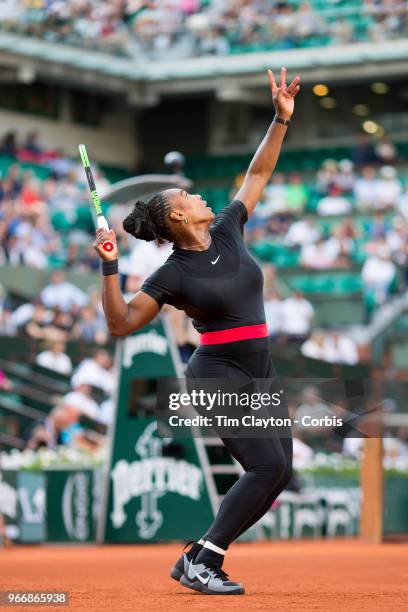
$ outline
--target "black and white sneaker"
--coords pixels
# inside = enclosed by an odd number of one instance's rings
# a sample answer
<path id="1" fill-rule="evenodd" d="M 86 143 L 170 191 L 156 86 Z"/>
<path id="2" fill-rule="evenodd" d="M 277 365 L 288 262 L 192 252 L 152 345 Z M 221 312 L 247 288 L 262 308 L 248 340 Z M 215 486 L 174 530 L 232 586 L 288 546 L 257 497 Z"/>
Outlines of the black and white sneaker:
<path id="1" fill-rule="evenodd" d="M 229 580 L 228 575 L 219 567 L 210 567 L 203 563 L 195 564 L 193 559 L 188 566 L 187 573 L 186 570 L 180 580 L 180 584 L 198 592 L 205 594 L 220 595 L 239 595 L 244 594 L 245 590 L 243 585 Z"/>
<path id="2" fill-rule="evenodd" d="M 179 582 L 184 573 L 188 572 L 188 567 L 190 562 L 187 556 L 187 553 L 183 553 L 181 557 L 177 561 L 170 571 L 170 577 Z"/>
<path id="3" fill-rule="evenodd" d="M 195 541 L 190 541 L 185 545 L 184 550 L 190 546 L 191 547 L 188 551 L 183 553 L 172 568 L 170 572 L 170 577 L 179 582 L 182 576 L 182 575 L 187 573 L 189 564 L 192 559 L 196 556 L 201 548 Z"/>

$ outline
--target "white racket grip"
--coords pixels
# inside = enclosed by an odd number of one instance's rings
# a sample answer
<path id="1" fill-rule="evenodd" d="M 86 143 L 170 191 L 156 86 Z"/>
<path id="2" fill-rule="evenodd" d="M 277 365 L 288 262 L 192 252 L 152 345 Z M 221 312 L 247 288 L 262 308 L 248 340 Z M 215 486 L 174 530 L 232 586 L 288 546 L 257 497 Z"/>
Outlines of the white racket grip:
<path id="1" fill-rule="evenodd" d="M 97 218 L 97 229 L 102 229 L 108 231 L 109 231 L 109 228 L 108 223 L 106 219 L 103 215 L 98 215 Z"/>

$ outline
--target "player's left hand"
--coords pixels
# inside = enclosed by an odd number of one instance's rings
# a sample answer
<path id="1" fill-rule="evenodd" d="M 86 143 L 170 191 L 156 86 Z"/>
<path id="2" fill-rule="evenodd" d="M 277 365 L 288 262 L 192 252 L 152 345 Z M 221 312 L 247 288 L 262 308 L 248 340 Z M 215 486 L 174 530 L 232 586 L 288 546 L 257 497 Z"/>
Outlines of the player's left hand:
<path id="1" fill-rule="evenodd" d="M 290 119 L 294 111 L 294 99 L 300 89 L 300 77 L 296 76 L 289 86 L 286 85 L 286 68 L 282 66 L 280 76 L 280 84 L 277 86 L 273 72 L 269 68 L 268 73 L 274 107 L 278 116 L 284 119 Z"/>

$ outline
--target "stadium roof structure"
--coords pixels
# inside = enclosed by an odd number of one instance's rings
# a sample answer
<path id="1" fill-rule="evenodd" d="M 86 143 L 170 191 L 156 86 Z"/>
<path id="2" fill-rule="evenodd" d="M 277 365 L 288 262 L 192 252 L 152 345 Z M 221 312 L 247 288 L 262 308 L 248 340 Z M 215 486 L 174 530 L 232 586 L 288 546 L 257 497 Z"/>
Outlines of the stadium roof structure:
<path id="1" fill-rule="evenodd" d="M 139 199 L 148 200 L 159 191 L 172 188 L 179 188 L 187 190 L 191 188 L 193 184 L 191 180 L 183 176 L 175 175 L 149 174 L 151 175 L 141 175 L 122 180 L 110 186 L 106 192 L 100 193 L 104 199 L 118 204 L 127 203 L 133 200 Z"/>
<path id="2" fill-rule="evenodd" d="M 0 32 L 0 67 L 17 72 L 23 68 L 35 77 L 49 81 L 69 83 L 110 93 L 127 93 L 129 102 L 137 106 L 155 105 L 163 95 L 193 92 L 215 92 L 220 99 L 245 99 L 245 92 L 250 93 L 250 88 L 255 88 L 265 84 L 265 69 L 270 68 L 277 70 L 284 64 L 290 72 L 301 72 L 303 83 L 314 82 L 318 79 L 326 79 L 332 81 L 357 80 L 391 76 L 396 77 L 406 75 L 408 71 L 408 39 L 401 39 L 376 43 L 359 43 L 302 49 L 258 52 L 224 56 L 208 56 L 167 61 L 149 61 L 145 59 L 117 57 L 96 51 L 60 44 L 52 43 L 7 32 Z"/>

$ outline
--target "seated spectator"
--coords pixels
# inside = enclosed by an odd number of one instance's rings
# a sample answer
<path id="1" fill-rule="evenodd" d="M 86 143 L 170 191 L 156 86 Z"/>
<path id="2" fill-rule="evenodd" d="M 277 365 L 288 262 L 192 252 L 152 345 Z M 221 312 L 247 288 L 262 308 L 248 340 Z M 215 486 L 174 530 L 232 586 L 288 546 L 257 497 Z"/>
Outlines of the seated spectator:
<path id="1" fill-rule="evenodd" d="M 372 166 L 364 166 L 361 171 L 361 176 L 356 179 L 353 189 L 357 204 L 357 207 L 361 209 L 373 209 L 377 200 L 376 181 L 376 169 Z"/>
<path id="2" fill-rule="evenodd" d="M 312 305 L 308 300 L 304 298 L 302 292 L 298 291 L 294 291 L 292 296 L 285 299 L 282 304 L 281 311 L 281 332 L 286 335 L 288 339 L 297 342 L 304 342 L 310 333 L 311 325 L 314 315 L 314 310 Z"/>
<path id="3" fill-rule="evenodd" d="M 12 322 L 12 303 L 7 294 L 2 284 L 0 282 L 0 335 L 14 335 L 15 330 L 14 326 Z"/>
<path id="4" fill-rule="evenodd" d="M 45 213 L 46 205 L 42 196 L 41 185 L 39 181 L 35 178 L 32 177 L 24 181 L 20 195 L 20 201 L 23 209 L 23 213 L 30 214 L 38 214 Z"/>
<path id="5" fill-rule="evenodd" d="M 363 133 L 358 136 L 358 141 L 357 146 L 353 149 L 352 154 L 352 159 L 354 163 L 358 166 L 369 165 L 377 162 L 378 160 L 374 147 L 372 143 L 368 134 Z"/>
<path id="6" fill-rule="evenodd" d="M 287 186 L 287 191 L 286 195 L 288 212 L 292 213 L 293 215 L 298 216 L 303 212 L 308 202 L 309 192 L 303 181 L 302 175 L 299 173 L 292 173 L 289 178 L 289 182 Z"/>
<path id="7" fill-rule="evenodd" d="M 318 241 L 321 235 L 317 224 L 314 220 L 306 218 L 293 222 L 290 226 L 284 239 L 285 244 L 289 246 L 301 246 Z"/>
<path id="8" fill-rule="evenodd" d="M 73 317 L 71 312 L 65 312 L 57 308 L 53 309 L 53 318 L 47 331 L 47 337 L 51 340 L 67 341 L 73 329 L 74 321 Z"/>
<path id="9" fill-rule="evenodd" d="M 270 340 L 276 340 L 281 332 L 282 302 L 279 293 L 275 289 L 271 289 L 265 296 L 264 305 L 265 310 L 266 322 L 268 326 Z"/>
<path id="10" fill-rule="evenodd" d="M 31 302 L 27 302 L 15 308 L 11 314 L 10 321 L 12 327 L 18 331 L 20 327 L 20 331 L 33 317 L 33 314 L 36 306 L 40 304 L 43 308 L 43 306 L 40 301 L 36 298 Z"/>
<path id="11" fill-rule="evenodd" d="M 400 214 L 408 221 L 408 184 L 406 184 L 405 191 L 403 194 L 399 196 L 397 203 L 397 209 Z"/>
<path id="12" fill-rule="evenodd" d="M 50 194 L 49 203 L 52 210 L 65 212 L 74 221 L 77 215 L 75 210 L 78 205 L 78 203 L 85 199 L 83 193 L 78 184 L 75 170 L 71 170 L 68 174 L 56 182 L 53 186 L 52 193 Z"/>
<path id="13" fill-rule="evenodd" d="M 395 168 L 391 166 L 383 166 L 379 172 L 379 177 L 376 181 L 375 188 L 375 192 L 376 196 L 375 203 L 376 208 L 382 209 L 387 208 L 395 208 L 402 192 L 401 184 L 397 176 L 397 172 Z"/>
<path id="14" fill-rule="evenodd" d="M 52 273 L 50 283 L 41 291 L 41 299 L 45 306 L 49 308 L 57 307 L 64 311 L 69 311 L 72 306 L 83 307 L 88 303 L 88 298 L 84 292 L 73 284 L 66 281 L 64 272 L 61 270 L 57 270 Z"/>
<path id="15" fill-rule="evenodd" d="M 41 304 L 36 306 L 33 315 L 32 320 L 27 323 L 24 328 L 24 332 L 31 338 L 53 342 L 66 342 L 72 328 L 72 317 L 70 313 L 65 313 L 56 309 L 52 311 L 46 309 Z"/>
<path id="16" fill-rule="evenodd" d="M 345 18 L 338 17 L 335 22 L 329 25 L 330 29 L 331 40 L 333 45 L 339 45 L 348 44 L 353 42 L 354 34 L 354 28 L 352 23 Z"/>
<path id="17" fill-rule="evenodd" d="M 54 408 L 42 423 L 36 424 L 32 430 L 28 434 L 26 449 L 37 450 L 42 447 L 52 449 L 56 449 L 58 446 L 66 444 L 68 440 L 64 434 L 74 425 L 78 423 L 79 419 L 79 409 L 65 400 L 61 405 Z M 71 435 L 69 440 L 70 446 L 74 441 Z"/>
<path id="18" fill-rule="evenodd" d="M 314 450 L 302 440 L 300 439 L 296 424 L 294 424 L 292 428 L 293 440 L 293 468 L 296 470 L 301 470 L 310 467 L 310 463 L 314 455 Z M 289 403 L 288 408 L 289 416 L 293 424 L 295 419 L 296 405 Z"/>
<path id="19" fill-rule="evenodd" d="M 384 236 L 386 242 L 394 261 L 404 266 L 405 261 L 404 255 L 408 242 L 408 222 L 401 217 L 395 217 L 391 226 Z"/>
<path id="20" fill-rule="evenodd" d="M 320 195 L 325 196 L 333 195 L 335 196 L 340 195 L 337 185 L 336 181 L 338 173 L 338 165 L 336 161 L 332 159 L 326 159 L 322 164 L 321 168 L 318 171 L 316 177 L 316 190 Z"/>
<path id="21" fill-rule="evenodd" d="M 311 38 L 309 37 L 321 34 L 327 31 L 327 26 L 321 16 L 311 6 L 307 1 L 300 4 L 300 5 L 295 15 L 293 27 L 293 34 L 296 40 L 300 40 Z"/>
<path id="22" fill-rule="evenodd" d="M 17 142 L 16 131 L 8 131 L 4 136 L 0 144 L 0 154 L 12 157 L 15 157 L 18 147 Z"/>
<path id="23" fill-rule="evenodd" d="M 207 31 L 203 37 L 198 40 L 197 50 L 199 55 L 227 55 L 230 50 L 230 46 L 227 39 L 223 34 L 223 29 L 214 27 Z"/>
<path id="24" fill-rule="evenodd" d="M 293 468 L 296 470 L 304 470 L 310 467 L 314 455 L 314 451 L 312 447 L 308 445 L 298 437 L 296 429 L 293 434 Z"/>
<path id="25" fill-rule="evenodd" d="M 132 299 L 139 290 L 141 286 L 142 282 L 141 281 L 140 276 L 132 275 L 127 275 L 126 277 L 124 291 L 123 295 L 124 299 L 127 303 Z"/>
<path id="26" fill-rule="evenodd" d="M 291 5 L 284 2 L 278 2 L 276 6 L 276 11 L 273 22 L 273 29 L 272 31 L 274 38 L 281 39 L 284 48 L 290 48 L 295 46 L 293 31 L 296 21 L 296 13 L 294 9 Z"/>
<path id="27" fill-rule="evenodd" d="M 59 179 L 67 176 L 70 172 L 74 171 L 75 166 L 75 162 L 64 154 L 63 150 L 55 150 L 55 157 L 49 160 L 48 163 L 49 168 L 52 170 L 53 177 Z M 98 182 L 98 189 L 100 189 Z"/>
<path id="28" fill-rule="evenodd" d="M 28 133 L 25 142 L 22 146 L 22 150 L 21 155 L 26 159 L 39 160 L 44 150 L 42 146 L 39 141 L 39 136 L 37 132 L 33 131 Z"/>
<path id="29" fill-rule="evenodd" d="M 30 317 L 26 322 L 22 324 L 22 332 L 29 337 L 36 339 L 46 339 L 46 329 L 50 326 L 52 319 L 52 312 L 46 309 L 44 305 L 40 303 L 35 305 L 32 310 L 32 313 Z"/>
<path id="30" fill-rule="evenodd" d="M 17 198 L 21 193 L 23 187 L 23 179 L 21 173 L 21 167 L 16 163 L 11 165 L 8 169 L 7 174 L 7 179 L 10 183 L 11 188 L 10 191 L 10 196 L 13 198 Z M 29 176 L 25 175 L 24 180 L 28 180 L 32 178 L 31 173 Z"/>
<path id="31" fill-rule="evenodd" d="M 19 217 L 15 218 L 13 223 L 9 225 L 5 243 L 7 258 L 10 263 L 29 265 L 40 268 L 46 267 L 48 262 L 48 254 L 57 249 L 59 245 L 59 238 L 51 228 L 48 221 L 45 217 L 31 211 L 27 214 L 21 210 Z"/>
<path id="32" fill-rule="evenodd" d="M 362 269 L 362 280 L 366 291 L 370 291 L 375 295 L 377 303 L 381 304 L 386 300 L 391 286 L 396 276 L 396 267 L 391 260 L 389 249 L 386 243 L 381 242 L 376 245 L 375 253 L 367 258 Z"/>
<path id="33" fill-rule="evenodd" d="M 141 285 L 146 278 L 160 267 L 165 262 L 172 252 L 172 247 L 171 243 L 167 243 L 159 244 L 155 241 L 148 242 L 139 240 L 128 257 L 122 257 L 119 262 L 121 274 L 128 274 L 139 277 Z"/>
<path id="34" fill-rule="evenodd" d="M 71 374 L 72 370 L 72 363 L 69 357 L 65 352 L 65 343 L 56 341 L 49 344 L 48 350 L 45 350 L 38 354 L 36 358 L 36 363 L 43 367 L 65 375 Z"/>
<path id="35" fill-rule="evenodd" d="M 298 422 L 296 426 L 297 433 L 302 437 L 313 438 L 319 441 L 321 445 L 325 445 L 332 434 L 333 428 L 329 426 L 325 426 L 323 420 L 325 417 L 332 418 L 336 415 L 334 408 L 326 403 L 321 396 L 317 387 L 309 386 L 303 390 L 301 402 L 298 406 L 295 411 L 294 417 Z M 321 420 L 321 425 L 311 426 L 310 422 L 311 418 Z"/>
<path id="36" fill-rule="evenodd" d="M 271 181 L 264 191 L 262 202 L 258 205 L 257 213 L 258 217 L 270 217 L 270 216 L 278 213 L 287 212 L 288 208 L 288 187 L 285 181 L 285 176 L 281 173 L 277 173 L 272 176 Z"/>
<path id="37" fill-rule="evenodd" d="M 102 300 L 102 291 L 98 288 L 92 287 L 88 289 L 88 293 L 90 304 L 95 310 L 97 312 L 97 316 L 100 321 L 106 323 L 105 314 L 103 309 Z"/>
<path id="38" fill-rule="evenodd" d="M 300 349 L 302 354 L 306 357 L 313 359 L 320 360 L 324 360 L 324 351 L 325 333 L 321 330 L 315 329 L 312 333 L 310 337 L 302 344 Z"/>
<path id="39" fill-rule="evenodd" d="M 184 312 L 171 306 L 167 305 L 167 309 L 170 325 L 173 331 L 175 341 L 179 350 L 182 362 L 186 364 L 199 343 L 199 334 L 193 326 L 190 318 L 186 316 Z"/>
<path id="40" fill-rule="evenodd" d="M 346 195 L 348 196 L 352 194 L 355 181 L 356 180 L 354 172 L 354 165 L 352 161 L 347 159 L 344 159 L 339 162 L 338 167 L 338 173 L 336 177 L 336 184 L 342 195 Z"/>
<path id="41" fill-rule="evenodd" d="M 115 408 L 114 402 L 112 398 L 108 398 L 100 404 L 99 411 L 99 421 L 104 424 L 108 425 L 112 424 L 113 420 L 114 420 Z"/>
<path id="42" fill-rule="evenodd" d="M 301 262 L 302 266 L 314 269 L 329 269 L 335 267 L 338 262 L 338 258 L 340 254 L 340 245 L 334 241 L 326 240 L 324 238 L 320 238 L 316 243 L 307 244 L 302 247 L 301 256 Z"/>
<path id="43" fill-rule="evenodd" d="M 69 393 L 64 396 L 63 401 L 64 404 L 75 407 L 81 413 L 95 420 L 99 420 L 99 406 L 92 396 L 92 387 L 88 384 L 81 383 L 76 386 Z"/>
<path id="44" fill-rule="evenodd" d="M 387 135 L 384 133 L 375 147 L 375 153 L 380 162 L 386 164 L 392 164 L 396 161 L 397 155 L 397 151 L 395 146 Z"/>
<path id="45" fill-rule="evenodd" d="M 317 207 L 317 211 L 319 215 L 323 216 L 338 215 L 342 215 L 349 214 L 352 210 L 352 206 L 351 202 L 347 198 L 340 196 L 326 196 L 319 201 Z"/>
<path id="46" fill-rule="evenodd" d="M 91 245 L 81 257 L 77 263 L 76 270 L 80 272 L 83 271 L 98 272 L 100 271 L 101 263 L 100 258 L 95 250 L 92 245 Z"/>
<path id="47" fill-rule="evenodd" d="M 108 336 L 106 321 L 100 319 L 97 312 L 93 306 L 88 305 L 81 309 L 79 319 L 76 323 L 73 330 L 73 336 L 84 342 L 89 343 L 104 344 L 107 342 Z"/>
<path id="48" fill-rule="evenodd" d="M 8 379 L 5 373 L 1 370 L 0 371 L 0 391 L 11 391 L 13 387 L 13 383 Z"/>
<path id="49" fill-rule="evenodd" d="M 354 240 L 347 234 L 347 229 L 344 224 L 340 224 L 333 227 L 331 234 L 328 239 L 326 245 L 329 252 L 338 253 L 335 262 L 336 267 L 347 267 L 350 263 L 349 259 L 354 249 Z"/>
<path id="50" fill-rule="evenodd" d="M 345 219 L 344 219 L 342 223 L 341 222 L 342 233 L 344 237 L 353 240 L 359 237 L 360 237 L 361 233 L 360 231 L 355 225 L 352 218 L 350 217 Z"/>
<path id="51" fill-rule="evenodd" d="M 72 387 L 77 387 L 81 384 L 90 385 L 102 389 L 107 395 L 111 395 L 115 388 L 115 377 L 112 370 L 112 360 L 109 354 L 106 350 L 101 349 L 96 351 L 92 357 L 83 360 L 76 369 L 71 380 Z"/>
<path id="52" fill-rule="evenodd" d="M 385 240 L 386 236 L 390 229 L 389 223 L 384 216 L 383 212 L 379 211 L 376 211 L 372 220 L 370 224 L 368 233 L 370 239 L 376 242 L 380 240 Z"/>
<path id="53" fill-rule="evenodd" d="M 323 360 L 332 363 L 354 365 L 358 363 L 359 357 L 357 346 L 355 342 L 348 336 L 337 331 L 333 331 L 326 336 L 323 347 Z"/>
<path id="54" fill-rule="evenodd" d="M 81 252 L 79 244 L 72 243 L 68 245 L 66 253 L 66 268 L 70 270 L 76 270 L 80 266 Z"/>

